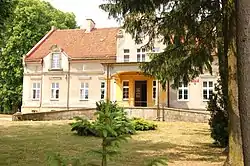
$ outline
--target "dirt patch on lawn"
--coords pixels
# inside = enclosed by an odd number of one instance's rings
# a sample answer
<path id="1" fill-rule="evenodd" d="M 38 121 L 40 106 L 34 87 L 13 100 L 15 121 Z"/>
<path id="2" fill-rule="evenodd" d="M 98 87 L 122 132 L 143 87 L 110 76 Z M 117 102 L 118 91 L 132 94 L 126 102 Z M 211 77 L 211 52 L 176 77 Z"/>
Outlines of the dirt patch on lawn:
<path id="1" fill-rule="evenodd" d="M 2 114 L 0 114 L 0 118 L 12 118 L 12 115 Z"/>
<path id="2" fill-rule="evenodd" d="M 40 125 L 47 126 L 51 126 L 55 124 L 60 125 L 64 125 L 68 123 L 72 122 L 72 120 L 64 120 L 58 121 L 60 120 L 56 121 L 10 121 L 6 122 L 3 117 L 1 121 L 1 117 L 0 119 L 0 126 L 4 127 L 17 126 L 21 126 L 19 125 L 23 126 L 27 125 L 28 126 L 42 126 Z"/>
<path id="3" fill-rule="evenodd" d="M 0 114 L 0 125 L 2 121 L 2 123 L 6 123 L 6 121 L 12 121 L 12 115 Z"/>

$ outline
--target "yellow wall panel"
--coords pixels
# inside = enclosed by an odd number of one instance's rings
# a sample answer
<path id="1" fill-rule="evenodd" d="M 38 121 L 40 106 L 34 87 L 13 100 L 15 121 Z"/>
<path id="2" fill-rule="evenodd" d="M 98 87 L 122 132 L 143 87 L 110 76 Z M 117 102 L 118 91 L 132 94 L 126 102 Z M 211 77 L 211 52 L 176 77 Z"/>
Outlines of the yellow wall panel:
<path id="1" fill-rule="evenodd" d="M 135 81 L 147 81 L 147 99 L 148 107 L 154 106 L 154 102 L 152 98 L 152 82 L 154 79 L 143 75 L 139 75 L 135 72 L 133 73 L 131 72 L 127 74 L 118 75 L 118 77 L 116 80 L 116 99 L 119 104 L 119 105 L 124 106 L 134 106 L 134 102 L 135 86 Z M 126 80 L 129 81 L 129 100 L 123 100 L 122 91 L 123 91 L 122 82 Z"/>

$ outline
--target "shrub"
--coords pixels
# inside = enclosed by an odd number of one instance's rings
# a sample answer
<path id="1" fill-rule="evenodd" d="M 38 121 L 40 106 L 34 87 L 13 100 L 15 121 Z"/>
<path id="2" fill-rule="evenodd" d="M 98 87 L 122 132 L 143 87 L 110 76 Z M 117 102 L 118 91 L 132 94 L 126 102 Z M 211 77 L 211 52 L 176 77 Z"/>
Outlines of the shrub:
<path id="1" fill-rule="evenodd" d="M 100 126 L 101 126 L 106 123 L 105 121 L 104 114 L 105 116 L 105 111 L 108 106 L 110 116 L 112 116 L 112 128 L 115 132 L 117 136 L 123 135 L 126 134 L 134 134 L 135 132 L 134 126 L 131 122 L 131 120 L 126 117 L 126 114 L 123 109 L 119 107 L 116 103 L 109 102 L 107 103 L 102 101 L 97 103 L 96 102 L 97 110 L 96 114 L 98 114 L 97 120 L 94 122 L 89 122 L 88 120 L 78 117 L 73 118 L 77 121 L 70 123 L 71 127 L 71 131 L 76 131 L 77 135 L 82 136 L 95 136 L 100 137 L 102 133 L 100 133 Z M 111 137 L 115 135 L 107 135 Z"/>
<path id="2" fill-rule="evenodd" d="M 71 131 L 76 131 L 77 135 L 82 136 L 98 136 L 98 135 L 94 127 L 93 123 L 89 122 L 89 121 L 80 117 L 76 117 L 73 119 L 77 121 L 73 123 L 71 123 L 70 122 L 71 128 L 72 126 Z"/>
<path id="3" fill-rule="evenodd" d="M 136 131 L 144 131 L 151 130 L 155 130 L 157 129 L 157 125 L 151 122 L 149 122 L 141 118 L 134 118 L 132 121 L 132 123 Z"/>
<path id="4" fill-rule="evenodd" d="M 127 117 L 125 111 L 115 103 L 109 102 L 105 102 L 101 101 L 96 103 L 97 112 L 96 113 L 98 116 L 96 121 L 94 122 L 89 122 L 88 120 L 78 117 L 73 118 L 77 121 L 70 123 L 71 127 L 71 131 L 76 131 L 77 135 L 82 136 L 95 136 L 100 137 L 102 133 L 99 132 L 101 131 L 100 126 L 101 126 L 106 123 L 105 120 L 106 120 L 103 116 L 107 113 L 105 112 L 108 108 L 109 112 L 108 116 L 112 116 L 112 120 L 111 122 L 112 128 L 115 132 L 115 135 L 107 135 L 110 137 L 118 136 L 126 134 L 135 134 L 136 131 L 140 131 L 155 130 L 157 129 L 157 125 L 151 122 L 145 120 L 141 118 L 133 118 L 132 120 Z"/>
<path id="5" fill-rule="evenodd" d="M 218 81 L 219 83 L 216 87 L 215 91 L 218 93 L 214 93 L 211 99 L 209 100 L 207 110 L 210 111 L 211 115 L 209 122 L 211 133 L 211 137 L 215 140 L 215 144 L 216 144 L 222 147 L 226 147 L 228 144 L 229 135 L 228 132 L 228 112 L 227 112 L 225 103 L 223 101 L 223 97 L 221 88 L 221 83 L 222 82 Z"/>

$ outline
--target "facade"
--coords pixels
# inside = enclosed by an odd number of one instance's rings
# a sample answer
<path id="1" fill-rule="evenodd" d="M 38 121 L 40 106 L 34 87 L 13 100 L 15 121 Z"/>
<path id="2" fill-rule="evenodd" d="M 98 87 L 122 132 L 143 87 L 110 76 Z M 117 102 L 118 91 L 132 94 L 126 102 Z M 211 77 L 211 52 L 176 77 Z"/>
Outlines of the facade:
<path id="1" fill-rule="evenodd" d="M 97 101 L 108 99 L 112 101 L 116 101 L 120 106 L 129 107 L 150 107 L 163 106 L 190 109 L 204 109 L 209 95 L 213 92 L 214 86 L 217 80 L 217 74 L 215 71 L 214 76 L 207 74 L 202 75 L 192 82 L 187 85 L 181 85 L 177 90 L 166 87 L 167 91 L 163 90 L 157 80 L 152 77 L 145 76 L 140 72 L 139 67 L 140 62 L 149 61 L 148 53 L 163 51 L 164 47 L 160 42 L 156 42 L 154 50 L 148 51 L 142 47 L 145 43 L 137 45 L 130 35 L 125 33 L 122 29 L 116 28 L 95 28 L 95 23 L 89 18 L 87 29 L 59 30 L 53 27 L 44 38 L 31 49 L 23 59 L 24 72 L 23 85 L 23 94 L 22 113 L 64 110 L 69 110 L 83 108 L 94 108 Z"/>

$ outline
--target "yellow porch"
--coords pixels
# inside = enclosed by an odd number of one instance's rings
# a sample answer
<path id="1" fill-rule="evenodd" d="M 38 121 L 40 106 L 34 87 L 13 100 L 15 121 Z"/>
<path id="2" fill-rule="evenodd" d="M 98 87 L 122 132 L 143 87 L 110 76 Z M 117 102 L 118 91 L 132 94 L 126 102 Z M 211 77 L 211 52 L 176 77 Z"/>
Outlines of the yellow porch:
<path id="1" fill-rule="evenodd" d="M 110 97 L 114 99 L 115 99 L 120 106 L 129 107 L 153 107 L 159 105 L 157 104 L 163 105 L 167 104 L 166 103 L 166 91 L 164 91 L 158 81 L 151 77 L 148 77 L 144 75 L 140 72 L 124 72 L 116 74 L 115 74 L 110 78 L 114 80 L 114 89 L 115 93 L 111 94 L 116 96 Z"/>

